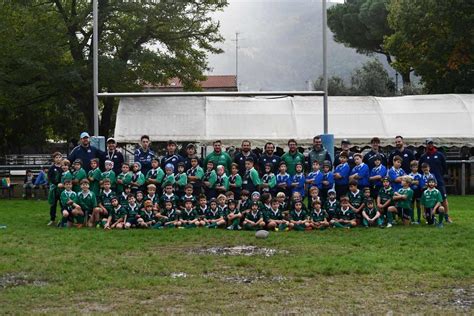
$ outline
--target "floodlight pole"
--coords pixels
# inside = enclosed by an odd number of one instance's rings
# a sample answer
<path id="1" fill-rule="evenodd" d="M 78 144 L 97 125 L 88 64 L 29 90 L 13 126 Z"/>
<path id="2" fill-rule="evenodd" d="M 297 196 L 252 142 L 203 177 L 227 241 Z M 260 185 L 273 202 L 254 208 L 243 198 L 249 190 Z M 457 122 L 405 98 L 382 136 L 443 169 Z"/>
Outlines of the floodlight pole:
<path id="1" fill-rule="evenodd" d="M 99 104 L 98 95 L 98 36 L 98 0 L 92 0 L 93 8 L 93 40 L 92 44 L 93 48 L 93 108 L 94 130 L 94 136 L 99 136 L 99 123 L 98 102 Z"/>
<path id="2" fill-rule="evenodd" d="M 323 112 L 324 130 L 324 134 L 328 134 L 328 89 L 327 66 L 327 15 L 326 0 L 322 0 L 323 22 L 322 20 L 323 50 L 323 88 L 324 92 L 323 103 Z"/>

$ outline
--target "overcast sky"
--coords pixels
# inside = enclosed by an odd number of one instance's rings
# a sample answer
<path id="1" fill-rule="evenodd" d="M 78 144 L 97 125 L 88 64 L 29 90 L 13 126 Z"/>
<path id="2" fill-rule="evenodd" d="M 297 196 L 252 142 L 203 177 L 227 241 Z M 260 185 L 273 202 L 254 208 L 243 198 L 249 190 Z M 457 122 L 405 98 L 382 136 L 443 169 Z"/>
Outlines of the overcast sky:
<path id="1" fill-rule="evenodd" d="M 234 75 L 236 71 L 236 32 L 239 32 L 239 89 L 244 90 L 307 89 L 310 81 L 315 79 L 322 73 L 322 10 L 322 0 L 230 0 L 228 5 L 223 12 L 215 13 L 215 18 L 221 22 L 221 33 L 226 41 L 219 46 L 224 50 L 223 54 L 209 56 L 210 75 Z M 346 77 L 355 66 L 359 66 L 367 60 L 366 56 L 357 54 L 354 50 L 332 41 L 332 34 L 328 31 L 328 41 L 329 59 L 328 66 L 330 74 Z M 330 2 L 345 2 L 338 0 Z"/>

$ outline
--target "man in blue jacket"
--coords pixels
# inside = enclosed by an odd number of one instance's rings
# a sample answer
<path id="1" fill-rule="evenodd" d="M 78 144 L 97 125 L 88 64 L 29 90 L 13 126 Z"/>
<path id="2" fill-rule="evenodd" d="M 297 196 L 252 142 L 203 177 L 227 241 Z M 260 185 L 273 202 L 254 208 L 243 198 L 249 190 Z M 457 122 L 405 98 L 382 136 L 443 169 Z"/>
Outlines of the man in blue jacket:
<path id="1" fill-rule="evenodd" d="M 98 149 L 90 145 L 90 135 L 86 132 L 82 132 L 80 135 L 80 144 L 73 149 L 69 155 L 68 158 L 69 161 L 73 162 L 77 159 L 81 160 L 83 164 L 82 165 L 85 171 L 88 172 L 90 169 L 90 161 L 95 158 L 99 159 L 102 164 L 105 160 L 105 153 Z"/>

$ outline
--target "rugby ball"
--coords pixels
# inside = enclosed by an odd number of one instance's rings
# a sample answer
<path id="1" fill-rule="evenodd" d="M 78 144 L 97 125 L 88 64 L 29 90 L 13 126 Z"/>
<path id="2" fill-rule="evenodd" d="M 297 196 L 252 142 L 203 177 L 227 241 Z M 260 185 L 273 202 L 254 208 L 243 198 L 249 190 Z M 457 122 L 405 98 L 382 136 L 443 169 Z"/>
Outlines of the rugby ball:
<path id="1" fill-rule="evenodd" d="M 269 236 L 269 232 L 265 230 L 259 230 L 255 233 L 255 237 L 259 239 L 264 239 L 268 237 Z"/>

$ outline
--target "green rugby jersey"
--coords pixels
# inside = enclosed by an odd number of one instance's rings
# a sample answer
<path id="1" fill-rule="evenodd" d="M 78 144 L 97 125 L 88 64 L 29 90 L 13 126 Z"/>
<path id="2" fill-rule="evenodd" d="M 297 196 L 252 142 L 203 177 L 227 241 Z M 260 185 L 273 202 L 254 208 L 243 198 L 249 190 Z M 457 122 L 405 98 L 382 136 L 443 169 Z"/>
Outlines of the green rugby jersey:
<path id="1" fill-rule="evenodd" d="M 439 190 L 435 188 L 431 189 L 427 188 L 423 193 L 421 199 L 421 204 L 427 208 L 433 208 L 438 202 L 441 203 L 443 202 L 443 198 L 442 195 Z"/>

